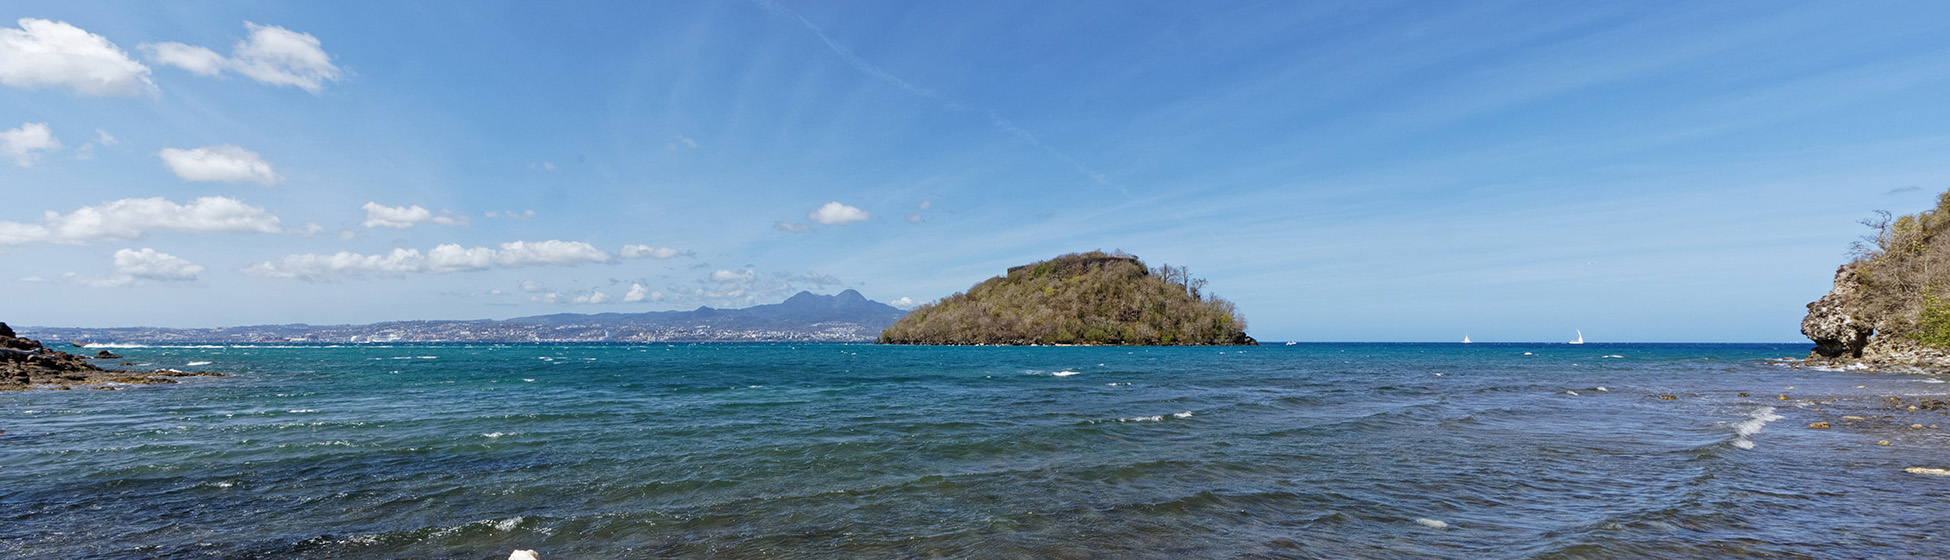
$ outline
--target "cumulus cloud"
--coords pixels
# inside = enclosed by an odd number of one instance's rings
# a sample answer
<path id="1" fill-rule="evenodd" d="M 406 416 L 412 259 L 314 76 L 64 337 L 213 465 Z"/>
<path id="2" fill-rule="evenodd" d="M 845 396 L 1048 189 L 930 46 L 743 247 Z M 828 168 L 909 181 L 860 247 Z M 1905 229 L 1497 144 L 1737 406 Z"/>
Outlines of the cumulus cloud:
<path id="1" fill-rule="evenodd" d="M 144 281 L 185 282 L 195 280 L 205 268 L 184 259 L 156 251 L 150 248 L 118 250 L 113 257 L 114 273 L 104 278 L 88 278 L 73 274 L 65 275 L 67 280 L 81 284 L 106 287 L 124 287 L 138 284 Z"/>
<path id="2" fill-rule="evenodd" d="M 826 204 L 808 213 L 808 219 L 825 225 L 838 225 L 865 220 L 869 218 L 869 214 L 861 209 L 845 205 L 835 201 Z"/>
<path id="3" fill-rule="evenodd" d="M 811 231 L 811 227 L 807 225 L 794 222 L 784 221 L 779 221 L 774 224 L 774 228 L 784 231 L 794 233 L 803 233 Z"/>
<path id="4" fill-rule="evenodd" d="M 921 303 L 912 299 L 909 297 L 902 297 L 887 304 L 891 306 L 903 310 L 911 310 L 917 308 Z"/>
<path id="5" fill-rule="evenodd" d="M 477 247 L 469 248 L 456 244 L 441 244 L 424 253 L 416 249 L 397 248 L 387 254 L 361 254 L 349 252 L 330 254 L 294 254 L 246 267 L 243 272 L 257 276 L 311 280 L 327 280 L 369 276 L 398 276 L 410 273 L 448 273 L 500 268 L 515 268 L 552 265 L 565 266 L 589 262 L 610 262 L 613 256 L 586 243 L 554 240 L 535 242 L 518 241 L 499 244 L 499 248 Z M 545 291 L 542 285 L 524 282 L 523 289 L 531 293 Z"/>
<path id="6" fill-rule="evenodd" d="M 164 148 L 157 154 L 173 172 L 182 179 L 190 181 L 254 182 L 268 186 L 275 185 L 281 178 L 274 171 L 272 167 L 255 152 L 233 145 L 223 144 L 185 150 L 185 149 Z"/>
<path id="7" fill-rule="evenodd" d="M 249 36 L 235 45 L 228 58 L 204 47 L 172 42 L 146 44 L 141 47 L 153 63 L 178 67 L 201 76 L 215 76 L 227 71 L 236 72 L 264 84 L 299 88 L 315 94 L 322 90 L 326 82 L 335 82 L 343 76 L 343 71 L 331 62 L 331 56 L 322 49 L 320 40 L 310 34 L 295 32 L 279 26 L 268 26 L 245 22 Z"/>
<path id="8" fill-rule="evenodd" d="M 120 249 L 113 256 L 114 267 L 117 274 L 140 279 L 166 281 L 193 281 L 205 269 L 184 259 L 156 251 L 150 248 L 136 249 Z"/>
<path id="9" fill-rule="evenodd" d="M 610 301 L 610 296 L 603 292 L 599 291 L 592 291 L 588 293 L 578 295 L 571 298 L 570 302 L 574 304 L 598 304 Z"/>
<path id="10" fill-rule="evenodd" d="M 149 68 L 133 60 L 123 51 L 107 39 L 64 22 L 29 18 L 17 20 L 18 28 L 0 28 L 0 84 L 27 89 L 58 88 L 84 95 L 132 97 L 156 92 Z"/>
<path id="11" fill-rule="evenodd" d="M 158 197 L 141 199 L 122 199 L 91 207 L 84 207 L 65 215 L 51 211 L 45 212 L 39 224 L 0 221 L 0 245 L 17 245 L 37 242 L 74 244 L 133 239 L 152 231 L 276 233 L 282 231 L 279 219 L 264 209 L 228 197 L 203 197 L 182 205 Z"/>
<path id="12" fill-rule="evenodd" d="M 23 123 L 20 127 L 0 132 L 0 156 L 11 158 L 17 166 L 30 167 L 36 164 L 42 155 L 58 150 L 63 146 L 52 134 L 46 123 Z"/>
<path id="13" fill-rule="evenodd" d="M 366 219 L 360 223 L 365 228 L 408 228 L 423 222 L 430 222 L 442 225 L 467 225 L 467 219 L 449 211 L 443 211 L 442 215 L 436 216 L 430 211 L 417 205 L 397 207 L 389 207 L 373 202 L 369 202 L 361 207 L 366 213 Z"/>
<path id="14" fill-rule="evenodd" d="M 632 259 L 641 258 L 668 259 L 683 256 L 691 256 L 692 252 L 664 247 L 652 247 L 645 245 L 632 244 L 623 246 L 619 252 L 621 257 Z"/>
<path id="15" fill-rule="evenodd" d="M 622 301 L 628 303 L 647 301 L 657 302 L 665 300 L 666 296 L 663 292 L 653 290 L 639 283 L 633 283 L 630 288 L 623 297 Z"/>

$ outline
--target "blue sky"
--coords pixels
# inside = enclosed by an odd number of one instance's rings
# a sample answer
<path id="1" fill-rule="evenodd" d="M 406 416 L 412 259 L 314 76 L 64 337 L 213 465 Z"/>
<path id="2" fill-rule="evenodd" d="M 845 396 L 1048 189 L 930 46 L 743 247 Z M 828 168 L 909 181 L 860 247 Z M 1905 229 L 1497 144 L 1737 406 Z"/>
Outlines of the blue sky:
<path id="1" fill-rule="evenodd" d="M 1567 341 L 1578 328 L 1592 341 L 1796 341 L 1804 304 L 1823 294 L 1865 216 L 1929 208 L 1950 177 L 1950 5 L 1940 3 L 1658 2 L 991 2 L 957 3 L 747 1 L 570 3 L 64 2 L 26 0 L 0 6 L 0 284 L 9 292 L 0 321 L 37 326 L 212 326 L 298 322 L 321 324 L 748 306 L 854 287 L 876 301 L 930 302 L 1017 265 L 1076 251 L 1124 249 L 1154 263 L 1185 265 L 1240 308 L 1261 340 Z"/>

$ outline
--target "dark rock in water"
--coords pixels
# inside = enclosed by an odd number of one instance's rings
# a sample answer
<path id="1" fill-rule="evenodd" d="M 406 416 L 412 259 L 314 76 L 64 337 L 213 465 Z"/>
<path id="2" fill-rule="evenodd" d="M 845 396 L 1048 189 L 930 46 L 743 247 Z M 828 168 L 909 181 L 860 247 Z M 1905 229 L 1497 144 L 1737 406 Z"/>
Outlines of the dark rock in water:
<path id="1" fill-rule="evenodd" d="M 0 390 L 19 390 L 43 387 L 54 389 L 67 389 L 71 386 L 80 385 L 175 383 L 169 377 L 218 376 L 222 374 L 203 372 L 190 373 L 167 371 L 141 372 L 133 371 L 105 370 L 86 361 L 83 357 L 47 348 L 38 341 L 14 336 L 0 336 Z M 105 350 L 96 357 L 113 356 Z"/>
<path id="2" fill-rule="evenodd" d="M 107 350 L 100 350 L 95 357 L 97 359 L 118 359 L 123 357 L 115 354 Z"/>
<path id="3" fill-rule="evenodd" d="M 17 337 L 17 335 L 5 322 L 0 322 L 0 337 L 6 337 L 10 338 Z"/>

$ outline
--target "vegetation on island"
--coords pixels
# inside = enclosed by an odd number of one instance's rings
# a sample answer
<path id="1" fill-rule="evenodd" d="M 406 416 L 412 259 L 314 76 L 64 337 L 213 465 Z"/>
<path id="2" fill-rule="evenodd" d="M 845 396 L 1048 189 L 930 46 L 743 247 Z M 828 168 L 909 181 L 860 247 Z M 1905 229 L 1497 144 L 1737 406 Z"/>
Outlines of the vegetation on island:
<path id="1" fill-rule="evenodd" d="M 965 291 L 919 307 L 881 333 L 880 344 L 1001 345 L 1249 345 L 1257 343 L 1245 334 L 1246 324 L 1231 302 L 1205 293 L 1206 280 L 1192 278 L 1187 267 L 1148 267 L 1136 257 L 1121 251 L 1066 254 L 1046 261 L 1010 268 L 1006 275 L 988 279 Z"/>
<path id="2" fill-rule="evenodd" d="M 1873 324 L 1878 337 L 1901 337 L 1936 347 L 1950 347 L 1950 191 L 1940 195 L 1936 208 L 1915 214 L 1896 217 L 1885 211 L 1877 211 L 1878 217 L 1862 221 L 1874 231 L 1855 243 L 1851 250 L 1854 261 L 1844 267 L 1854 269 L 1858 286 L 1856 310 Z"/>

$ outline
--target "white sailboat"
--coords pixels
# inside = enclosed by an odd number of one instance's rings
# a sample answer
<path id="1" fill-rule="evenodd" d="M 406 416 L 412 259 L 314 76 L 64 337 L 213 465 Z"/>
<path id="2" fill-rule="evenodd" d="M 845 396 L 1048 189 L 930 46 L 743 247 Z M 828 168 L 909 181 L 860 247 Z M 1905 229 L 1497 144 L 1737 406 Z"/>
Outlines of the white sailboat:
<path id="1" fill-rule="evenodd" d="M 1465 336 L 1461 342 L 1465 344 L 1473 343 L 1473 342 L 1468 335 L 1465 335 Z"/>
<path id="2" fill-rule="evenodd" d="M 1577 330 L 1577 337 L 1574 341 L 1569 341 L 1568 344 L 1585 344 L 1584 340 L 1582 336 L 1581 330 Z"/>

